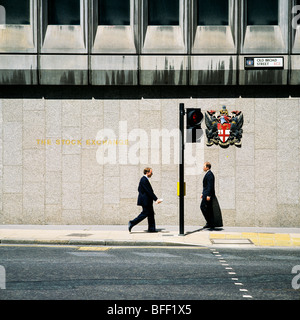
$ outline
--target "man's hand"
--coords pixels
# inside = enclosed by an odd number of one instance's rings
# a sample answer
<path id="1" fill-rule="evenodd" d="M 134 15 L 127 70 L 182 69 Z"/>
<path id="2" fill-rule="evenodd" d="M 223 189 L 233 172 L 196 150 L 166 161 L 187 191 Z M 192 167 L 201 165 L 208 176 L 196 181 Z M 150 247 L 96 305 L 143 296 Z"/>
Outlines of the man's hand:
<path id="1" fill-rule="evenodd" d="M 211 200 L 211 197 L 207 196 L 206 200 L 209 201 Z"/>
<path id="2" fill-rule="evenodd" d="M 157 199 L 156 204 L 159 204 L 164 201 L 161 199 Z"/>

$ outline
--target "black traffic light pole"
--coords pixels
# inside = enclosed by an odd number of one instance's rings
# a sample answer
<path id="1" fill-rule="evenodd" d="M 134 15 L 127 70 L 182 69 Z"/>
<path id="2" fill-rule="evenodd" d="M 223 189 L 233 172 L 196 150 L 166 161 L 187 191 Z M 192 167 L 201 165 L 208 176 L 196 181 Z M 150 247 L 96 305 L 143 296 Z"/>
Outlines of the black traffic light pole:
<path id="1" fill-rule="evenodd" d="M 181 136 L 181 140 L 179 144 L 180 163 L 179 168 L 179 197 L 180 201 L 179 210 L 180 226 L 179 235 L 184 235 L 184 198 L 185 194 L 184 171 L 184 151 L 185 147 L 184 126 L 184 122 L 185 114 L 187 114 L 187 143 L 195 143 L 199 142 L 203 134 L 203 131 L 201 127 L 201 123 L 203 119 L 203 115 L 200 108 L 187 109 L 185 112 L 184 104 L 180 102 L 179 119 L 179 123 Z"/>
<path id="2" fill-rule="evenodd" d="M 179 176 L 179 196 L 180 200 L 179 213 L 180 226 L 179 235 L 184 235 L 184 117 L 185 113 L 184 104 L 180 102 L 180 111 L 179 116 L 180 120 L 180 124 L 181 142 L 179 143 L 180 147 L 179 153 L 180 155 Z"/>

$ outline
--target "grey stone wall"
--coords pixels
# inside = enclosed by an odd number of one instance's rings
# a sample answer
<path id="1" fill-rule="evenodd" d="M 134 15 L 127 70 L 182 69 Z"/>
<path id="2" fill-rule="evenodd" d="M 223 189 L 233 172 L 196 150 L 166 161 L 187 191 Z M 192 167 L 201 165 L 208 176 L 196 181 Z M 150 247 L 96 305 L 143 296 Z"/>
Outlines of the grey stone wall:
<path id="1" fill-rule="evenodd" d="M 216 177 L 216 190 L 222 210 L 224 223 L 228 226 L 241 226 L 300 227 L 300 180 L 299 176 L 300 160 L 300 99 L 283 95 L 264 98 L 251 94 L 239 94 L 237 87 L 234 94 L 223 94 L 216 88 L 202 98 L 195 91 L 182 93 L 175 88 L 162 94 L 161 89 L 149 88 L 142 92 L 127 92 L 124 96 L 116 91 L 97 95 L 96 91 L 87 94 L 81 98 L 71 99 L 64 93 L 53 93 L 48 87 L 49 92 L 26 96 L 25 92 L 11 96 L 2 94 L 0 101 L 0 224 L 125 224 L 140 212 L 140 208 L 136 206 L 137 188 L 144 166 L 152 166 L 154 174 L 151 180 L 156 195 L 165 199 L 163 203 L 155 207 L 157 224 L 178 225 L 178 198 L 177 194 L 178 168 L 178 153 L 177 136 L 179 103 L 185 103 L 185 107 L 201 107 L 203 111 L 214 109 L 219 110 L 225 104 L 229 110 L 242 110 L 245 118 L 244 131 L 241 148 L 231 147 L 223 149 L 218 146 L 207 147 L 203 138 L 200 144 L 186 145 L 186 172 L 187 194 L 185 200 L 185 224 L 200 225 L 204 223 L 199 207 L 202 188 L 202 166 L 204 161 L 210 161 Z M 102 129 L 110 130 L 107 144 L 101 133 Z M 161 132 L 170 136 L 163 140 Z"/>

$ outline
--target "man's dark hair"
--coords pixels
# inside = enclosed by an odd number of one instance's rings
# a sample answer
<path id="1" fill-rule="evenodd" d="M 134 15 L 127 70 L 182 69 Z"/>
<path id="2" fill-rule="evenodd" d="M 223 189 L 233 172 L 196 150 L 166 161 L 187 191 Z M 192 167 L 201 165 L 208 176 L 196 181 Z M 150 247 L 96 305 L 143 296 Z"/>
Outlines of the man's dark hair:
<path id="1" fill-rule="evenodd" d="M 208 162 L 206 162 L 206 167 L 209 169 L 211 169 L 211 164 Z"/>
<path id="2" fill-rule="evenodd" d="M 151 168 L 148 167 L 144 169 L 144 175 L 150 172 Z"/>

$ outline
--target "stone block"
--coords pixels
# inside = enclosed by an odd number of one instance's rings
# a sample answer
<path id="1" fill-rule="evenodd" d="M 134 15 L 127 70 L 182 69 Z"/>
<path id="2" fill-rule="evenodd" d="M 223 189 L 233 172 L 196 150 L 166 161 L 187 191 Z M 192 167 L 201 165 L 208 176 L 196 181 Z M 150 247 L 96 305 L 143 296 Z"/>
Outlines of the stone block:
<path id="1" fill-rule="evenodd" d="M 244 193 L 244 190 L 240 189 L 239 190 L 241 191 L 237 191 L 236 196 L 236 226 L 245 226 L 254 227 L 256 226 L 255 207 L 255 199 L 254 192 L 250 192 Z"/>
<path id="2" fill-rule="evenodd" d="M 28 149 L 23 151 L 23 181 L 26 182 L 42 182 L 44 181 L 45 173 L 45 150 L 43 149 L 36 149 L 32 150 Z"/>
<path id="3" fill-rule="evenodd" d="M 67 210 L 81 210 L 81 184 L 78 182 L 66 182 L 62 183 L 62 207 L 64 211 Z"/>
<path id="4" fill-rule="evenodd" d="M 52 224 L 56 225 L 58 224 L 62 224 L 61 209 L 61 205 L 50 204 L 46 204 L 45 209 L 45 223 L 50 225 Z"/>
<path id="5" fill-rule="evenodd" d="M 236 163 L 235 150 L 230 148 L 226 149 L 221 149 L 220 147 L 219 152 L 219 160 L 218 158 L 219 166 L 219 171 L 218 175 L 221 177 L 234 177 L 235 175 L 235 169 Z M 212 165 L 213 166 L 213 162 Z M 212 168 L 213 171 L 213 167 Z"/>
<path id="6" fill-rule="evenodd" d="M 23 185 L 23 205 L 24 209 L 37 209 L 42 211 L 44 210 L 45 200 L 45 183 L 43 182 L 24 182 Z"/>
<path id="7" fill-rule="evenodd" d="M 53 140 L 51 145 L 47 146 L 46 149 L 46 171 L 56 171 L 61 172 L 62 168 L 62 146 L 60 146 L 56 145 L 54 140 Z"/>
<path id="8" fill-rule="evenodd" d="M 82 144 L 80 144 L 76 141 L 81 140 L 82 137 L 81 132 L 81 128 L 79 127 L 63 127 L 62 130 L 62 135 L 60 139 L 60 144 L 62 147 L 62 154 L 65 155 L 80 155 L 82 150 Z"/>
<path id="9" fill-rule="evenodd" d="M 295 115 L 299 114 L 298 113 L 299 107 L 299 99 L 277 99 L 277 114 L 280 115 L 277 119 L 278 119 L 278 124 L 281 124 L 283 122 L 295 120 Z M 287 131 L 291 127 L 287 126 L 286 126 Z"/>
<path id="10" fill-rule="evenodd" d="M 282 204 L 278 204 L 277 209 L 277 210 L 280 214 L 278 216 L 278 227 L 291 227 L 291 228 L 299 225 L 300 223 L 299 208 L 299 204 L 294 205 Z"/>
<path id="11" fill-rule="evenodd" d="M 299 172 L 294 170 L 295 171 L 287 170 L 289 169 L 286 170 L 277 172 L 277 203 L 280 204 L 294 205 L 297 204 L 299 205 L 299 196 L 298 192 L 299 180 Z"/>
<path id="12" fill-rule="evenodd" d="M 101 213 L 103 206 L 103 194 L 97 193 L 82 193 L 81 198 L 82 196 L 82 212 L 84 213 L 88 212 L 93 213 L 98 215 Z"/>
<path id="13" fill-rule="evenodd" d="M 138 197 L 137 196 L 137 191 L 138 185 L 140 178 L 140 174 L 137 166 L 120 166 L 120 198 L 129 198 L 129 199 Z"/>
<path id="14" fill-rule="evenodd" d="M 101 220 L 102 211 L 96 211 L 98 212 L 92 211 L 82 211 L 81 216 L 81 218 L 84 224 L 93 225 L 99 225 Z"/>
<path id="15" fill-rule="evenodd" d="M 244 115 L 244 123 L 243 127 L 244 133 L 254 133 L 255 129 L 255 102 L 253 98 L 243 98 L 241 99 L 237 99 L 236 104 L 236 109 L 242 111 Z"/>
<path id="16" fill-rule="evenodd" d="M 262 150 L 256 150 L 255 153 L 255 188 L 269 188 L 272 186 L 276 185 L 277 178 L 276 175 L 277 166 L 276 155 L 276 150 L 264 149 L 260 149 Z"/>
<path id="17" fill-rule="evenodd" d="M 281 139 L 281 140 L 285 139 L 285 144 L 289 143 L 298 137 L 299 133 L 299 124 L 298 119 L 288 120 L 284 120 L 280 118 L 278 121 L 277 128 L 277 139 Z"/>
<path id="18" fill-rule="evenodd" d="M 31 127 L 29 126 L 23 127 L 23 149 L 42 149 L 46 146 L 41 145 L 41 140 L 45 140 L 45 126 L 44 126 L 36 125 L 38 126 Z M 37 140 L 39 139 L 40 141 Z"/>
<path id="19" fill-rule="evenodd" d="M 81 101 L 79 100 L 71 100 L 67 99 L 69 100 L 63 100 L 62 103 L 62 126 L 65 127 L 80 127 L 81 125 Z"/>
<path id="20" fill-rule="evenodd" d="M 235 202 L 236 198 L 235 197 L 236 189 L 235 178 L 233 177 L 225 177 L 227 178 L 220 177 L 219 180 L 219 186 L 218 197 L 220 205 L 222 209 L 235 209 Z"/>
<path id="21" fill-rule="evenodd" d="M 81 163 L 82 169 L 81 179 L 82 189 L 82 193 L 99 193 L 103 194 L 103 175 L 104 177 L 103 170 L 104 172 L 103 166 L 98 165 L 96 161 L 96 157 L 94 149 L 85 149 L 82 153 Z"/>
<path id="22" fill-rule="evenodd" d="M 13 193 L 15 194 L 8 193 L 4 193 L 3 196 L 3 219 L 2 223 L 5 224 L 17 224 L 24 223 L 23 210 L 23 195 L 21 194 Z"/>
<path id="23" fill-rule="evenodd" d="M 63 155 L 62 158 L 62 181 L 65 182 L 81 182 L 81 156 L 79 155 Z"/>
<path id="24" fill-rule="evenodd" d="M 161 204 L 155 206 L 156 217 L 155 217 L 157 226 L 158 225 L 178 225 L 179 213 L 178 204 L 178 200 L 174 202 L 168 202 L 169 198 L 165 198 L 168 199 Z M 186 218 L 185 216 L 186 221 L 189 221 L 189 224 L 198 225 L 199 225 L 199 216 L 198 211 L 192 210 L 188 210 L 188 206 L 186 212 Z M 193 210 L 195 207 L 199 209 L 199 205 L 198 207 L 194 202 L 193 205 Z"/>
<path id="25" fill-rule="evenodd" d="M 46 181 L 45 198 L 45 202 L 46 206 L 49 205 L 60 205 L 61 207 L 62 197 L 62 176 L 61 172 L 57 171 L 53 171 L 51 172 L 47 172 L 46 175 Z M 52 212 L 49 208 L 49 212 Z"/>
<path id="26" fill-rule="evenodd" d="M 61 101 L 59 100 L 47 100 L 46 103 L 46 136 L 50 138 L 56 138 L 61 136 L 62 116 L 62 110 Z"/>
<path id="27" fill-rule="evenodd" d="M 24 99 L 23 101 L 23 105 L 24 111 L 44 111 L 45 109 L 45 100 L 43 99 L 37 99 L 32 98 L 28 99 Z"/>
<path id="28" fill-rule="evenodd" d="M 122 139 L 127 137 L 121 137 L 125 135 L 125 132 L 123 133 L 122 130 L 124 131 L 127 129 L 127 136 L 130 131 L 137 128 L 137 124 L 139 123 L 139 101 L 133 100 L 121 100 L 120 103 L 120 111 L 119 115 L 120 121 L 125 122 L 121 124 L 124 127 L 119 127 L 119 138 Z"/>
<path id="29" fill-rule="evenodd" d="M 88 116 L 92 117 L 99 116 L 103 116 L 103 110 L 104 100 L 97 99 L 93 97 L 91 100 L 86 100 L 81 102 L 83 102 L 81 109 L 82 107 L 82 116 Z"/>
<path id="30" fill-rule="evenodd" d="M 81 212 L 81 210 L 77 209 L 78 210 L 70 209 L 64 209 L 63 211 L 62 209 L 62 214 L 61 223 L 63 224 L 78 225 L 83 224 Z"/>
<path id="31" fill-rule="evenodd" d="M 298 167 L 298 157 L 299 157 L 298 153 L 299 143 L 295 137 L 294 138 L 288 139 L 289 140 L 285 139 L 277 139 L 277 164 L 278 170 L 285 170 L 294 171 L 298 172 L 299 168 Z M 297 133 L 297 131 L 295 131 L 295 136 Z"/>
<path id="32" fill-rule="evenodd" d="M 22 122 L 23 120 L 23 100 L 21 99 L 3 99 L 2 105 L 3 111 L 3 121 L 6 122 Z"/>
<path id="33" fill-rule="evenodd" d="M 6 165 L 13 165 L 17 166 L 22 165 L 22 157 L 23 159 L 22 150 L 22 142 L 18 141 L 17 137 L 14 141 L 3 141 L 3 164 Z"/>
<path id="34" fill-rule="evenodd" d="M 104 180 L 104 204 L 119 204 L 120 198 L 120 178 L 118 177 L 105 177 Z"/>
<path id="35" fill-rule="evenodd" d="M 278 224 L 277 203 L 276 196 L 277 192 L 275 188 L 270 185 L 269 187 L 260 188 L 256 188 L 255 193 L 255 210 L 256 222 L 256 226 L 261 226 L 276 227 Z"/>
<path id="36" fill-rule="evenodd" d="M 6 193 L 22 193 L 23 191 L 22 182 L 23 184 L 23 171 L 21 166 L 4 166 L 3 171 L 3 192 Z"/>
<path id="37" fill-rule="evenodd" d="M 244 166 L 242 165 L 250 166 L 250 165 L 254 166 L 255 164 L 255 138 L 254 133 L 252 133 L 244 132 L 242 140 L 242 146 L 240 149 L 236 149 L 236 165 L 239 166 Z"/>
<path id="38" fill-rule="evenodd" d="M 103 128 L 103 116 L 98 116 L 82 115 L 82 139 L 83 144 L 82 147 L 85 148 L 89 148 L 91 147 L 86 144 L 86 140 L 91 140 L 91 144 L 93 139 L 94 140 L 95 140 L 98 132 Z M 97 145 L 95 146 L 91 146 L 97 148 Z"/>
<path id="39" fill-rule="evenodd" d="M 35 110 L 24 110 L 23 115 L 23 123 L 24 127 L 28 127 L 43 126 L 45 125 L 45 111 Z"/>
<path id="40" fill-rule="evenodd" d="M 26 220 L 26 224 L 39 225 L 43 225 L 46 223 L 45 219 L 45 215 L 44 211 L 46 210 L 44 208 L 24 207 L 23 212 L 23 221 L 24 225 Z"/>
<path id="41" fill-rule="evenodd" d="M 236 211 L 234 210 L 226 209 L 221 207 L 222 211 L 222 215 L 223 223 L 224 226 L 229 226 L 236 225 Z"/>
<path id="42" fill-rule="evenodd" d="M 112 139 L 116 139 L 118 134 L 119 127 L 120 113 L 120 105 L 119 101 L 114 100 L 110 100 L 108 101 L 104 101 L 103 129 L 105 129 L 109 134 L 110 130 L 112 134 L 110 136 L 112 137 L 106 137 Z M 101 129 L 103 128 L 98 128 Z"/>
<path id="43" fill-rule="evenodd" d="M 277 110 L 276 106 L 277 100 L 275 99 L 255 99 L 255 149 L 276 149 L 277 143 L 276 139 L 277 137 L 277 114 L 276 110 Z"/>
<path id="44" fill-rule="evenodd" d="M 249 193 L 253 193 L 255 189 L 255 170 L 254 166 L 237 166 L 236 169 L 236 190 L 239 192 Z"/>
<path id="45" fill-rule="evenodd" d="M 120 213 L 121 208 L 120 207 L 119 203 L 114 203 L 116 204 L 110 203 L 104 203 L 103 208 L 101 215 L 100 217 L 99 215 L 99 224 L 103 224 L 107 223 L 108 225 L 112 224 L 111 225 L 117 224 L 115 225 L 125 224 L 125 225 L 129 222 L 125 220 Z"/>
<path id="46" fill-rule="evenodd" d="M 10 142 L 14 144 L 22 144 L 22 124 L 19 122 L 3 122 L 3 141 Z"/>

